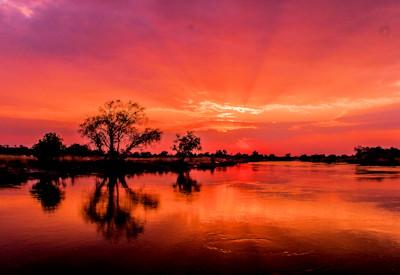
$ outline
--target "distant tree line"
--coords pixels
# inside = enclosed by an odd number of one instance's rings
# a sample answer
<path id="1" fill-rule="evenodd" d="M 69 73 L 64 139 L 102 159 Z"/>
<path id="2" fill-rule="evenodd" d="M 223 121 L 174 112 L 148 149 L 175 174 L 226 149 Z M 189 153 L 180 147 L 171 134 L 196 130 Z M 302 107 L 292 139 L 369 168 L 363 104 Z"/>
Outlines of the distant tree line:
<path id="1" fill-rule="evenodd" d="M 126 156 L 132 158 L 149 158 L 188 157 L 226 158 L 231 159 L 255 161 L 296 161 L 333 163 L 340 162 L 379 165 L 379 164 L 386 165 L 400 164 L 400 150 L 393 147 L 389 148 L 375 147 L 362 147 L 360 146 L 355 148 L 355 155 L 350 155 L 318 154 L 294 156 L 290 154 L 286 154 L 282 156 L 278 156 L 274 154 L 262 154 L 256 151 L 250 154 L 242 153 L 229 153 L 224 149 L 213 152 L 194 152 L 186 153 L 162 151 L 157 153 L 146 151 L 140 151 L 132 152 Z M 49 160 L 58 157 L 64 156 L 87 157 L 105 157 L 106 154 L 95 149 L 91 149 L 89 145 L 75 144 L 67 146 L 62 143 L 62 139 L 55 133 L 47 133 L 44 138 L 32 147 L 29 147 L 21 145 L 17 146 L 0 145 L 0 155 L 29 156 L 34 156 L 40 159 Z M 54 142 L 57 138 L 60 142 Z"/>
<path id="2" fill-rule="evenodd" d="M 34 145 L 30 148 L 22 145 L 16 146 L 0 145 L 0 155 L 18 155 L 33 156 L 42 161 L 48 162 L 63 156 L 91 157 L 98 156 L 113 160 L 121 160 L 131 157 L 135 158 L 166 157 L 174 156 L 179 157 L 183 162 L 186 158 L 199 157 L 209 157 L 213 161 L 220 158 L 254 161 L 290 161 L 294 160 L 325 163 L 344 162 L 366 164 L 400 164 L 400 150 L 396 148 L 368 147 L 359 146 L 355 148 L 355 155 L 348 155 L 320 154 L 293 156 L 289 153 L 282 156 L 277 156 L 273 154 L 265 155 L 255 151 L 250 154 L 244 154 L 240 153 L 230 154 L 223 148 L 214 152 L 202 152 L 201 139 L 191 131 L 187 131 L 184 135 L 177 134 L 171 149 L 174 155 L 165 150 L 156 154 L 143 150 L 149 145 L 161 139 L 162 133 L 158 128 L 142 128 L 138 127 L 146 121 L 144 108 L 136 103 L 130 102 L 124 103 L 119 100 L 106 102 L 99 110 L 98 114 L 87 118 L 79 125 L 79 132 L 81 136 L 88 139 L 90 143 L 84 145 L 76 143 L 68 146 L 64 145 L 63 140 L 57 133 L 51 132 L 47 133 Z"/>
<path id="3" fill-rule="evenodd" d="M 47 133 L 41 140 L 32 147 L 28 147 L 23 145 L 15 146 L 4 145 L 0 145 L 0 155 L 23 156 L 34 156 L 40 158 L 51 158 L 61 156 L 77 156 L 82 157 L 97 156 L 101 156 L 102 154 L 96 150 L 92 150 L 88 145 L 84 145 L 75 143 L 71 145 L 67 146 L 62 143 L 62 138 L 55 133 Z M 53 143 L 52 138 L 56 137 L 60 142 Z"/>
<path id="4" fill-rule="evenodd" d="M 32 153 L 32 148 L 27 147 L 23 145 L 15 146 L 4 145 L 0 145 L 0 155 L 12 155 L 19 156 L 17 155 L 24 156 L 30 156 L 34 153 Z"/>
<path id="5" fill-rule="evenodd" d="M 400 150 L 393 147 L 389 148 L 375 147 L 365 147 L 359 146 L 355 148 L 355 157 L 359 164 L 365 164 L 373 164 L 371 165 L 380 164 L 389 165 L 396 164 L 400 164 Z"/>

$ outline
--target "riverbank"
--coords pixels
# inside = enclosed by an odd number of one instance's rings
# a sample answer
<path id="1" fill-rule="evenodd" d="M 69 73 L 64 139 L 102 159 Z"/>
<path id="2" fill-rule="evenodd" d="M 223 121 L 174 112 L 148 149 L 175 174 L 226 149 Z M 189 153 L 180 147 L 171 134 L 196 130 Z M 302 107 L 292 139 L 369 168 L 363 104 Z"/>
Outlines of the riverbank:
<path id="1" fill-rule="evenodd" d="M 188 158 L 183 162 L 177 157 L 170 156 L 134 157 L 129 158 L 124 161 L 115 162 L 111 162 L 100 156 L 81 157 L 73 156 L 65 156 L 50 162 L 42 163 L 32 156 L 22 156 L 0 155 L 0 185 L 13 185 L 22 183 L 30 179 L 45 177 L 63 177 L 83 175 L 114 173 L 129 174 L 139 174 L 147 172 L 158 173 L 175 172 L 179 172 L 192 169 L 209 170 L 219 169 L 217 168 L 232 166 L 242 163 L 253 162 L 270 161 L 274 162 L 287 161 L 317 162 L 322 163 L 345 163 L 372 166 L 400 166 L 400 161 L 396 160 L 389 160 L 384 158 L 366 159 L 358 159 L 354 156 L 346 156 L 336 157 L 320 155 L 293 157 L 260 156 L 256 157 L 242 155 L 242 157 L 232 156 L 214 157 L 216 156 L 197 156 L 192 158 Z"/>
<path id="2" fill-rule="evenodd" d="M 149 172 L 161 173 L 168 172 L 178 172 L 192 169 L 211 170 L 223 167 L 232 166 L 249 161 L 245 159 L 241 159 L 206 157 L 198 157 L 187 159 L 183 162 L 177 157 L 160 157 L 138 158 L 129 158 L 123 161 L 110 161 L 100 157 L 74 157 L 66 156 L 50 162 L 44 163 L 39 162 L 36 158 L 24 156 L 14 156 L 0 155 L 0 185 L 5 185 L 9 184 L 13 185 L 24 182 L 30 179 L 42 177 L 47 177 L 85 175 L 112 173 L 135 174 Z"/>

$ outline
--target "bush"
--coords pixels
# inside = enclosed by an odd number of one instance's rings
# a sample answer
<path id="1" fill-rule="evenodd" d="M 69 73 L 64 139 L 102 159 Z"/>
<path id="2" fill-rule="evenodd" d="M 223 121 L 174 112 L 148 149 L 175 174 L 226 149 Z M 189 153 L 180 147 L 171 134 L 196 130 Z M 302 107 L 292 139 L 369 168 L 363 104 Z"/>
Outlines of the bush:
<path id="1" fill-rule="evenodd" d="M 63 141 L 61 137 L 56 134 L 57 133 L 49 132 L 51 133 L 46 133 L 43 138 L 39 140 L 37 144 L 36 144 L 32 147 L 34 156 L 39 160 L 42 161 L 50 161 L 55 159 L 61 155 L 65 149 L 65 147 L 62 142 Z"/>

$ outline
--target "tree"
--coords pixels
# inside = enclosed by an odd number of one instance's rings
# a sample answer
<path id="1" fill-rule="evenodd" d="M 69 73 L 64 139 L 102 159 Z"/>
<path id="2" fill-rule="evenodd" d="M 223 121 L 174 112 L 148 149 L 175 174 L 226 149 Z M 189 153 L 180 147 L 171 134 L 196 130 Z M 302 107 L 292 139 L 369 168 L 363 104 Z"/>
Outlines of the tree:
<path id="1" fill-rule="evenodd" d="M 223 150 L 217 150 L 215 154 L 216 157 L 225 157 L 227 156 L 227 152 L 224 148 Z"/>
<path id="2" fill-rule="evenodd" d="M 358 163 L 367 164 L 397 164 L 399 160 L 397 160 L 400 156 L 400 150 L 397 149 L 392 147 L 393 148 L 371 147 L 367 147 L 357 146 L 354 150 L 356 151 L 355 158 Z"/>
<path id="3" fill-rule="evenodd" d="M 250 157 L 252 160 L 261 160 L 263 156 L 258 152 L 257 151 L 253 151 Z"/>
<path id="4" fill-rule="evenodd" d="M 106 102 L 103 106 L 99 108 L 99 114 L 95 116 L 89 117 L 81 124 L 79 131 L 82 136 L 88 138 L 98 151 L 105 153 L 112 159 L 119 158 L 126 158 L 132 149 L 148 145 L 161 139 L 162 132 L 159 129 L 147 128 L 141 131 L 137 126 L 144 123 L 146 119 L 144 108 L 138 104 L 130 101 L 125 103 L 119 100 Z"/>
<path id="5" fill-rule="evenodd" d="M 17 146 L 13 146 L 11 147 L 7 145 L 0 145 L 0 154 L 5 155 L 24 155 L 28 156 L 32 155 L 32 150 L 29 148 L 25 146 L 21 145 Z"/>
<path id="6" fill-rule="evenodd" d="M 93 153 L 90 149 L 88 145 L 84 145 L 76 144 L 76 143 L 71 145 L 65 149 L 65 153 L 74 156 L 88 156 L 92 154 Z"/>
<path id="7" fill-rule="evenodd" d="M 198 137 L 191 131 L 187 131 L 186 135 L 182 136 L 178 134 L 176 135 L 176 139 L 172 148 L 173 151 L 176 151 L 177 155 L 182 157 L 183 160 L 186 157 L 192 156 L 194 151 L 199 151 L 202 149 L 201 145 L 201 141 L 199 137 Z"/>
<path id="8" fill-rule="evenodd" d="M 62 153 L 65 148 L 65 147 L 62 142 L 62 138 L 55 133 L 53 132 L 49 132 L 51 133 L 46 133 L 43 138 L 39 140 L 37 144 L 33 145 L 33 148 L 32 146 L 34 156 L 40 160 L 41 161 L 48 161 L 53 160 L 62 154 Z"/>

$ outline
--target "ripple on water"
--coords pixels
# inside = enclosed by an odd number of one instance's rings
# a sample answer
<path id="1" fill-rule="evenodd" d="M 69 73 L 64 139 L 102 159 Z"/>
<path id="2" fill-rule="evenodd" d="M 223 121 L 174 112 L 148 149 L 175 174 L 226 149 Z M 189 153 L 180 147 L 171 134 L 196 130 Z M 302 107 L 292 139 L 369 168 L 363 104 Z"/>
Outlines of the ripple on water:
<path id="1" fill-rule="evenodd" d="M 267 250 L 271 249 L 274 245 L 274 241 L 264 238 L 242 238 L 230 239 L 223 237 L 216 240 L 206 242 L 205 247 L 208 249 L 217 251 L 224 254 L 233 253 L 238 253 L 242 252 L 250 247 L 257 248 L 257 251 L 263 250 Z"/>

